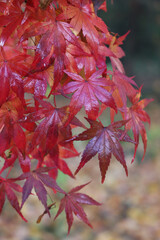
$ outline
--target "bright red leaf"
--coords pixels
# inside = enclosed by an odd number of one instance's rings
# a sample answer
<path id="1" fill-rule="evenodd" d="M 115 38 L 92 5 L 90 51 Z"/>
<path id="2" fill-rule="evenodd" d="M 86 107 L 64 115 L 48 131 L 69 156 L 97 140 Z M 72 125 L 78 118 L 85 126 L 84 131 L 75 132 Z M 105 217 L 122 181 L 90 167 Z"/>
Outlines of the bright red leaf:
<path id="1" fill-rule="evenodd" d="M 14 0 L 13 3 L 10 4 L 10 7 L 8 7 L 8 10 L 6 15 L 5 16 L 3 15 L 0 16 L 0 27 L 4 27 L 0 36 L 0 46 L 4 46 L 6 42 L 13 32 L 14 32 L 18 25 L 20 25 L 24 23 L 27 19 L 27 17 L 22 10 L 20 4 L 21 6 L 20 2 Z M 7 8 L 6 9 L 7 11 Z"/>
<path id="2" fill-rule="evenodd" d="M 84 106 L 89 118 L 94 119 L 96 119 L 98 115 L 99 108 L 99 104 L 98 100 L 108 106 L 117 110 L 114 100 L 111 93 L 107 90 L 106 91 L 105 87 L 113 87 L 113 83 L 105 78 L 101 77 L 102 72 L 103 74 L 104 69 L 97 71 L 91 75 L 88 79 L 86 79 L 79 75 L 78 74 L 65 71 L 65 72 L 70 78 L 74 80 L 74 81 L 67 83 L 63 88 L 65 94 L 67 94 L 74 93 L 71 99 L 70 106 L 71 117 L 77 114 L 83 106 Z"/>
<path id="3" fill-rule="evenodd" d="M 69 5 L 65 8 L 64 12 L 60 15 L 59 19 L 71 19 L 70 24 L 73 28 L 76 35 L 78 35 L 82 29 L 82 31 L 85 38 L 86 37 L 87 42 L 89 43 L 96 53 L 100 42 L 99 41 L 99 33 L 97 30 L 97 28 L 105 33 L 109 32 L 108 31 L 106 26 L 103 21 L 94 14 L 93 15 L 92 6 L 88 0 L 83 0 L 81 1 L 70 1 L 71 5 Z"/>
<path id="4" fill-rule="evenodd" d="M 82 52 L 83 53 L 77 38 L 73 33 L 71 30 L 71 26 L 66 22 L 56 21 L 54 9 L 52 8 L 51 8 L 49 13 L 45 17 L 49 21 L 43 22 L 37 22 L 31 26 L 25 31 L 20 40 L 21 42 L 25 40 L 34 36 L 42 35 L 42 36 L 38 44 L 33 62 L 31 66 L 30 72 L 32 73 L 43 70 L 50 66 L 54 61 L 54 85 L 52 90 L 54 90 L 58 85 L 63 75 L 63 71 L 65 67 L 65 59 L 66 47 L 68 44 L 72 44 L 77 46 Z"/>

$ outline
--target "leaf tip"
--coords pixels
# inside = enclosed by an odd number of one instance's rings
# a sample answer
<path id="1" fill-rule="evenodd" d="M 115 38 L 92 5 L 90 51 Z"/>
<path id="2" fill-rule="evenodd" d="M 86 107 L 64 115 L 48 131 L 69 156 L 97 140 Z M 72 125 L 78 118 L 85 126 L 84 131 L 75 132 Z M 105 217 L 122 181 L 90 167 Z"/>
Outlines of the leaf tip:
<path id="1" fill-rule="evenodd" d="M 125 168 L 126 175 L 128 178 L 128 170 L 126 165 Z"/>
<path id="2" fill-rule="evenodd" d="M 101 184 L 103 184 L 105 180 L 105 177 L 102 177 L 101 182 Z"/>

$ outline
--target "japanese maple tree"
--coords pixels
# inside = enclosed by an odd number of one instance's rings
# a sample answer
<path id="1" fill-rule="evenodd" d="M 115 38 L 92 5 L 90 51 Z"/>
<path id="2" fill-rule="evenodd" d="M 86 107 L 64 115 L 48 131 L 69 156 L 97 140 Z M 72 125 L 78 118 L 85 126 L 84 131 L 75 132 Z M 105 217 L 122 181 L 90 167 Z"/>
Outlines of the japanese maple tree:
<path id="1" fill-rule="evenodd" d="M 55 201 L 48 206 L 47 200 L 48 194 L 48 188 L 52 189 L 54 195 L 59 192 L 62 196 L 59 207 L 54 219 L 64 210 L 66 214 L 69 234 L 73 221 L 73 214 L 80 218 L 83 222 L 92 227 L 83 209 L 82 204 L 95 205 L 101 205 L 97 201 L 85 194 L 78 192 L 89 183 L 75 187 L 67 193 L 56 181 L 59 170 L 72 178 L 97 154 L 102 182 L 104 182 L 108 168 L 113 156 L 119 161 L 128 176 L 127 164 L 121 142 L 129 142 L 135 145 L 134 155 L 132 161 L 134 161 L 139 143 L 139 135 L 141 135 L 144 147 L 144 157 L 147 145 L 147 137 L 144 122 L 150 123 L 149 115 L 143 110 L 152 99 L 141 99 L 141 89 L 136 84 L 133 78 L 126 76 L 124 68 L 120 59 L 125 55 L 121 46 L 129 32 L 122 36 L 111 33 L 105 23 L 97 15 L 97 9 L 107 10 L 105 1 L 85 0 L 0 0 L 0 161 L 0 212 L 2 211 L 6 197 L 23 220 L 27 221 L 23 214 L 23 206 L 30 195 L 35 194 L 44 206 L 44 211 L 38 219 L 38 223 L 46 212 L 50 215 L 50 208 L 55 205 Z M 80 163 L 77 163 L 77 169 L 74 175 L 66 160 L 81 155 L 74 145 L 74 141 L 83 141 L 89 140 L 81 156 Z M 77 116 L 83 107 L 85 111 L 84 116 L 91 126 L 87 128 Z M 104 125 L 100 122 L 101 115 L 104 111 L 109 117 Z M 75 137 L 71 131 L 77 127 L 82 128 L 82 132 Z M 60 106 L 58 96 L 62 96 L 64 100 L 64 105 Z M 117 121 L 113 121 L 117 113 L 122 118 Z M 133 133 L 133 140 L 127 133 L 130 129 Z M 109 64 L 113 67 L 108 69 Z M 110 124 L 106 123 L 110 120 Z"/>

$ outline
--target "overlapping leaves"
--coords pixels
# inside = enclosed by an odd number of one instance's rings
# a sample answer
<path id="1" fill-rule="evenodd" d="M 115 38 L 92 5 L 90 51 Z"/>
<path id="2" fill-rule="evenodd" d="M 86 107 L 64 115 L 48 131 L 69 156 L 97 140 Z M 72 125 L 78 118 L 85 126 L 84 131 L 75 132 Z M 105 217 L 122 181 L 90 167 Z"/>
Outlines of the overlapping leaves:
<path id="1" fill-rule="evenodd" d="M 0 156 L 4 162 L 0 170 L 0 188 L 0 213 L 4 205 L 5 195 L 21 217 L 25 220 L 21 212 L 21 208 L 34 189 L 36 194 L 43 205 L 45 209 L 40 218 L 46 213 L 50 214 L 49 210 L 52 205 L 47 205 L 47 187 L 59 192 L 64 195 L 60 203 L 59 209 L 54 219 L 65 209 L 69 234 L 73 221 L 73 213 L 91 227 L 90 223 L 83 209 L 81 204 L 98 205 L 100 204 L 87 195 L 77 192 L 87 184 L 79 186 L 67 193 L 55 182 L 59 171 L 73 178 L 75 178 L 66 159 L 80 155 L 73 145 L 73 140 L 80 141 L 89 140 L 84 151 L 79 165 L 76 171 L 76 175 L 85 164 L 98 154 L 100 172 L 103 183 L 111 160 L 112 155 L 121 163 L 127 175 L 128 172 L 121 141 L 130 142 L 135 144 L 134 160 L 139 143 L 139 135 L 141 135 L 144 147 L 143 159 L 145 155 L 147 144 L 147 137 L 144 122 L 150 123 L 149 115 L 143 110 L 152 99 L 140 99 L 141 93 L 132 77 L 126 76 L 121 59 L 125 54 L 121 46 L 129 32 L 119 37 L 110 33 L 107 26 L 97 15 L 97 9 L 106 10 L 105 0 L 60 0 L 46 1 L 36 0 L 22 1 L 12 0 L 8 1 L 0 1 L 0 126 Z M 110 110 L 111 125 L 103 126 L 98 119 L 106 108 Z M 90 128 L 86 128 L 76 116 L 84 106 Z M 86 130 L 77 136 L 72 137 L 72 130 L 76 127 L 81 127 Z M 12 173 L 15 168 L 23 173 L 15 179 L 8 178 L 8 174 Z M 118 112 L 122 114 L 123 121 L 114 122 L 114 117 Z M 22 203 L 20 207 L 15 191 L 22 195 Z M 110 60 L 112 71 L 107 70 L 106 57 Z M 127 130 L 133 130 L 134 141 L 127 134 Z M 25 180 L 23 187 L 14 182 L 20 180 Z M 36 170 L 31 171 L 32 163 L 36 166 Z M 131 106 L 127 107 L 129 99 Z M 6 178 L 3 177 L 8 170 Z M 19 165 L 16 164 L 19 159 Z"/>

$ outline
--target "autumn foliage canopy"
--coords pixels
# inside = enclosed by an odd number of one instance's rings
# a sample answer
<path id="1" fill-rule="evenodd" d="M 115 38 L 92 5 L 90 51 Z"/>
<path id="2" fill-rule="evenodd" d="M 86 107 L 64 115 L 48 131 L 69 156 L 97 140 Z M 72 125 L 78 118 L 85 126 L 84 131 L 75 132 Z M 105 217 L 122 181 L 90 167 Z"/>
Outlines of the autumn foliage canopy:
<path id="1" fill-rule="evenodd" d="M 107 11 L 105 1 L 79 0 L 0 0 L 0 212 L 2 211 L 6 198 L 23 220 L 27 221 L 23 215 L 23 205 L 31 194 L 37 195 L 44 207 L 44 213 L 50 214 L 50 209 L 55 203 L 47 205 L 48 188 L 52 189 L 54 194 L 58 193 L 62 196 L 55 219 L 65 210 L 69 233 L 73 222 L 73 216 L 75 215 L 91 227 L 90 223 L 83 209 L 83 204 L 94 205 L 101 205 L 88 195 L 78 192 L 89 183 L 75 187 L 67 192 L 55 182 L 60 171 L 72 178 L 92 159 L 96 157 L 94 164 L 99 164 L 101 182 L 104 182 L 112 156 L 121 164 L 128 176 L 127 164 L 121 142 L 128 142 L 135 146 L 132 162 L 134 161 L 139 143 L 139 136 L 141 135 L 144 147 L 144 159 L 147 145 L 147 137 L 144 122 L 150 123 L 150 119 L 144 109 L 152 99 L 140 99 L 142 87 L 138 88 L 133 78 L 126 76 L 122 63 L 120 59 L 125 55 L 121 47 L 128 33 L 122 36 L 111 33 L 107 26 L 97 15 L 97 8 Z M 69 167 L 68 158 L 81 157 L 74 174 Z M 85 149 L 80 156 L 74 145 L 74 141 L 84 141 L 87 140 Z M 106 114 L 106 125 L 101 123 L 101 114 Z M 74 128 L 82 129 L 81 134 L 73 135 Z M 84 109 L 83 121 L 78 118 L 80 110 Z M 59 98 L 63 103 L 63 107 L 59 103 Z M 119 115 L 118 121 L 113 120 Z M 132 133 L 128 135 L 128 131 Z"/>

